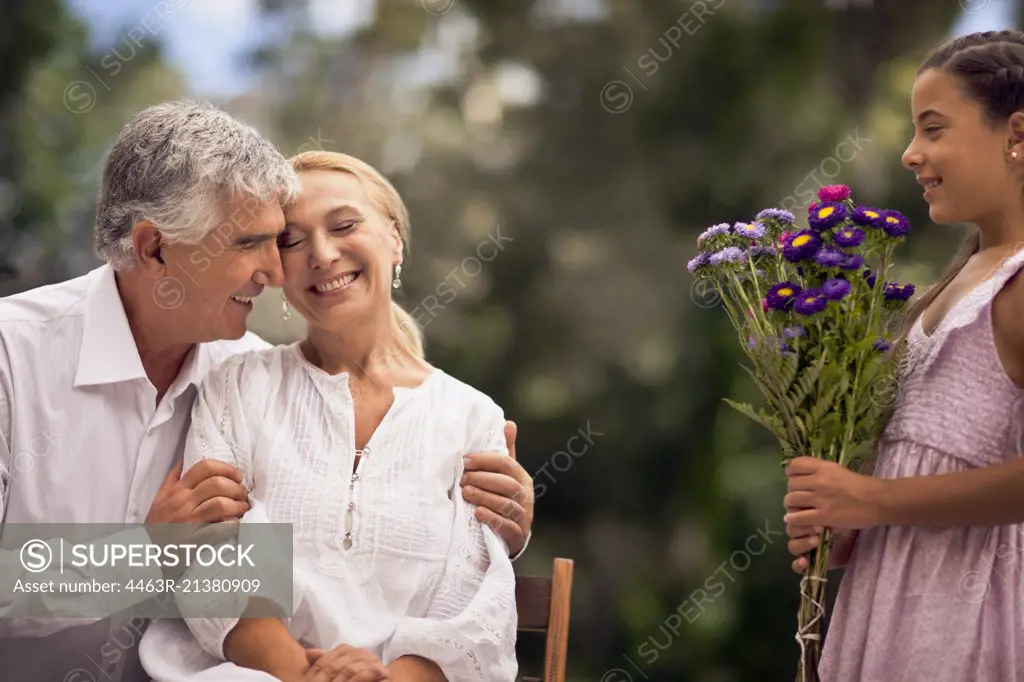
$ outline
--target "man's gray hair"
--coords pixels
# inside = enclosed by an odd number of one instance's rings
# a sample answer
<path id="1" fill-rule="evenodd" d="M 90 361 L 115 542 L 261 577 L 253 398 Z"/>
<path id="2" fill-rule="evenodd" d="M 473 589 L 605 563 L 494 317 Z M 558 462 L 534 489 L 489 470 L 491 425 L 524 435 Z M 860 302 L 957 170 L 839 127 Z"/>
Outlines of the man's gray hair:
<path id="1" fill-rule="evenodd" d="M 197 244 L 227 218 L 227 202 L 240 197 L 264 203 L 275 200 L 284 204 L 295 198 L 299 185 L 298 177 L 282 154 L 254 129 L 208 103 L 181 101 L 152 106 L 139 113 L 123 128 L 108 157 L 98 198 L 94 230 L 96 254 L 118 270 L 137 264 L 131 237 L 132 226 L 142 220 L 154 222 L 168 243 Z"/>

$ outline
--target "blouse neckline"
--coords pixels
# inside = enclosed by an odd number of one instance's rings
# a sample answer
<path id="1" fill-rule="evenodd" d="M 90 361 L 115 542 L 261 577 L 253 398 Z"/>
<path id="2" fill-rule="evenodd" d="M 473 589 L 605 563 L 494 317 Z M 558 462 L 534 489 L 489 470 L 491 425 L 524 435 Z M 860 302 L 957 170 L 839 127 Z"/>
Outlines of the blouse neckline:
<path id="1" fill-rule="evenodd" d="M 302 367 L 313 376 L 332 382 L 348 382 L 351 373 L 345 371 L 335 374 L 330 373 L 312 363 L 304 354 L 301 348 L 302 339 L 289 345 L 289 349 L 297 358 Z M 424 388 L 444 372 L 440 369 L 432 366 L 432 371 L 417 386 L 395 386 L 391 387 L 395 394 L 402 393 L 411 393 Z"/>

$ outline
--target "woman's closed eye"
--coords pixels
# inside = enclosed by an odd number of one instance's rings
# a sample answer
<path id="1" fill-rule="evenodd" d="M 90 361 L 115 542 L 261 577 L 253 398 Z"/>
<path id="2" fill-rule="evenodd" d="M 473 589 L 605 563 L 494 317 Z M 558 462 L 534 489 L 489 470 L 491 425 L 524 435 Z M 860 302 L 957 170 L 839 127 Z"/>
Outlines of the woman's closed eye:
<path id="1" fill-rule="evenodd" d="M 352 219 L 354 220 L 349 220 L 338 223 L 331 226 L 330 231 L 335 234 L 344 233 L 358 225 L 363 220 L 359 219 Z"/>

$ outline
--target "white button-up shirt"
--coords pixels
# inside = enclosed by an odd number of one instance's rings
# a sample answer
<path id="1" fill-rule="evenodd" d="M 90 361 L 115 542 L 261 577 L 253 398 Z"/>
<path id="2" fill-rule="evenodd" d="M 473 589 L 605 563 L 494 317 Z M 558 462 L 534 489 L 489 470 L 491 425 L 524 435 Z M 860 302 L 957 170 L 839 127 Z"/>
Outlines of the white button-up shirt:
<path id="1" fill-rule="evenodd" d="M 238 352 L 270 346 L 251 332 L 238 340 L 198 344 L 188 356 L 177 378 L 157 405 L 157 391 L 146 375 L 118 292 L 113 270 L 105 265 L 81 277 L 0 299 L 0 502 L 6 523 L 143 523 L 161 483 L 181 455 L 197 384 L 222 360 Z M 141 634 L 104 620 L 86 626 L 55 620 L 0 619 L 0 670 L 18 680 L 62 680 L 77 668 L 87 672 L 71 679 L 118 679 Z M 93 654 L 112 639 L 117 643 L 105 651 L 103 661 Z M 10 596 L 0 596 L 0 611 Z M 39 638 L 66 629 L 58 637 Z"/>

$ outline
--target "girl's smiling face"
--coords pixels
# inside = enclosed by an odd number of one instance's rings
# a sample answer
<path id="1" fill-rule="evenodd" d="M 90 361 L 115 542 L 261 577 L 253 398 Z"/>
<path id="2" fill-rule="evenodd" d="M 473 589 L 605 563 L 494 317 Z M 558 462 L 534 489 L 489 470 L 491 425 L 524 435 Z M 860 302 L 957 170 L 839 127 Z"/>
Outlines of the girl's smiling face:
<path id="1" fill-rule="evenodd" d="M 913 88 L 912 107 L 915 135 L 902 157 L 902 164 L 914 173 L 923 188 L 931 219 L 940 224 L 963 222 L 977 223 L 1002 217 L 1009 210 L 1021 210 L 1020 182 L 1014 164 L 1010 164 L 1010 138 L 1008 122 L 993 124 L 986 116 L 981 104 L 966 97 L 955 77 L 940 69 L 930 68 L 920 74 Z"/>

